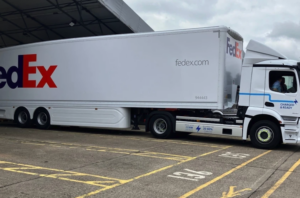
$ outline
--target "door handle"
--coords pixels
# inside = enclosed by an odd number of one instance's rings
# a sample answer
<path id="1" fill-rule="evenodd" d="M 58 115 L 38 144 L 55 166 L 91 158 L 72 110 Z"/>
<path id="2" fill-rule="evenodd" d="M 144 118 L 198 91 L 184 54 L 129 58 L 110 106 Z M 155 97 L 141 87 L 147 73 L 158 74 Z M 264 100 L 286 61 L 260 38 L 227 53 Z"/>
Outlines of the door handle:
<path id="1" fill-rule="evenodd" d="M 265 102 L 265 106 L 270 107 L 274 107 L 274 103 L 269 102 Z"/>

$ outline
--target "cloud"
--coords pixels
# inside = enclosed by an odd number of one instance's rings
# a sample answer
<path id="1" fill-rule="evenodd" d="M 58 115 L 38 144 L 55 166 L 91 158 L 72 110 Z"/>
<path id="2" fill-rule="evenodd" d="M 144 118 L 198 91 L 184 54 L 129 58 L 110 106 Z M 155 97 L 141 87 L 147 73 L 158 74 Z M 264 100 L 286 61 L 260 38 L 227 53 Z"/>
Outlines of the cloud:
<path id="1" fill-rule="evenodd" d="M 300 41 L 300 23 L 294 23 L 290 21 L 285 22 L 275 23 L 274 27 L 270 34 L 267 36 L 275 38 L 278 37 L 292 38 Z"/>
<path id="2" fill-rule="evenodd" d="M 265 44 L 283 54 L 287 56 L 289 59 L 300 60 L 300 48 L 299 41 L 297 44 L 293 38 L 281 37 L 279 38 L 273 39 L 275 38 L 270 38 L 266 39 Z"/>
<path id="3" fill-rule="evenodd" d="M 256 0 L 247 1 L 237 0 L 153 0 L 123 0 L 134 10 L 156 31 L 192 28 L 224 25 L 233 29 L 241 34 L 245 40 L 244 47 L 248 44 L 249 40 L 253 39 L 266 44 L 278 51 L 293 59 L 300 59 L 300 50 L 298 46 L 300 46 L 300 11 L 299 0 L 263 0 Z"/>

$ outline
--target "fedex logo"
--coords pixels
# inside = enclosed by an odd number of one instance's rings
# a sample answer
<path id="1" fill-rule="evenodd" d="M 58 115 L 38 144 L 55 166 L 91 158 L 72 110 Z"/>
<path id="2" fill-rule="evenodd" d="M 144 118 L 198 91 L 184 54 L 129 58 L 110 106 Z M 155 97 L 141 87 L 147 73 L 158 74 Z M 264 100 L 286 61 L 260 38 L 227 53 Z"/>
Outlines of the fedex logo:
<path id="1" fill-rule="evenodd" d="M 58 88 L 51 77 L 57 67 L 57 65 L 53 65 L 48 68 L 48 70 L 46 70 L 44 66 L 29 66 L 30 61 L 31 62 L 36 62 L 37 58 L 37 54 L 31 54 L 29 55 L 19 55 L 18 58 L 18 67 L 14 66 L 10 67 L 7 72 L 3 67 L 0 66 L 0 89 L 1 89 L 7 84 L 11 89 L 20 88 L 43 88 L 46 84 L 51 88 Z M 36 74 L 38 69 L 39 72 L 42 76 L 42 78 L 38 84 L 35 80 L 29 80 L 29 75 L 32 74 Z M 14 72 L 15 73 L 17 74 L 17 81 L 14 82 L 12 78 Z"/>
<path id="2" fill-rule="evenodd" d="M 242 59 L 242 51 L 243 50 L 239 49 L 239 43 L 237 42 L 235 42 L 235 45 L 231 45 L 230 42 L 230 38 L 227 37 L 227 54 L 229 53 L 230 55 L 239 59 Z"/>

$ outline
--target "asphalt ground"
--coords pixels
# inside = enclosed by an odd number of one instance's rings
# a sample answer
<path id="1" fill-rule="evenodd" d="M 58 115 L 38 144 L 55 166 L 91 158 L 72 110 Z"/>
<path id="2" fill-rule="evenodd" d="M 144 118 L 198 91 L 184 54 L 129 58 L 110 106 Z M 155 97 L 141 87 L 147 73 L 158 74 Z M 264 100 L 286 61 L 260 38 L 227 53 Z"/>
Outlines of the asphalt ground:
<path id="1" fill-rule="evenodd" d="M 267 198 L 300 197 L 299 189 L 300 185 L 300 145 L 283 145 L 275 150 L 263 150 L 253 148 L 249 142 L 232 139 L 227 139 L 194 135 L 183 138 L 178 137 L 168 140 L 155 139 L 148 133 L 136 131 L 114 131 L 84 128 L 54 127 L 45 131 L 31 128 L 27 129 L 20 129 L 9 123 L 0 123 L 0 198 L 7 198 L 23 197 L 27 198 L 44 197 L 64 197 L 68 198 L 99 197 L 128 197 L 132 198 L 149 197 L 191 197 L 216 198 L 249 197 L 253 198 L 260 197 Z"/>

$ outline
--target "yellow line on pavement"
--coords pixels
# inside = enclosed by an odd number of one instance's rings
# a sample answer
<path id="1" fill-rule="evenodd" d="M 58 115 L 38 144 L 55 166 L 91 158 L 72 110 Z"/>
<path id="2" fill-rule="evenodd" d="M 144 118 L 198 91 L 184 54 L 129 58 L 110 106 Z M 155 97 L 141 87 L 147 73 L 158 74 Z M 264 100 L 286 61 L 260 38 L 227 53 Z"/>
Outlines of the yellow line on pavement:
<path id="1" fill-rule="evenodd" d="M 179 141 L 173 140 L 162 140 L 154 139 L 150 137 L 143 137 L 139 138 L 131 136 L 127 137 L 114 135 L 110 134 L 104 135 L 98 134 L 94 134 L 94 136 L 100 137 L 111 138 L 109 139 L 114 139 L 118 138 L 119 139 L 120 137 L 124 139 L 136 140 L 141 141 L 145 141 L 150 142 L 148 141 L 157 142 L 171 143 L 176 144 L 184 144 L 198 146 L 208 147 L 219 148 L 223 148 L 229 146 L 227 145 L 214 144 L 206 143 L 201 143 L 195 142 L 195 143 L 188 141 L 183 141 L 177 140 Z"/>
<path id="2" fill-rule="evenodd" d="M 44 144 L 38 144 L 42 142 L 39 141 L 33 142 L 26 141 L 21 142 L 24 144 L 30 144 L 48 146 L 57 147 L 61 147 L 58 145 L 67 145 L 66 147 L 71 149 L 76 148 L 80 148 L 84 149 L 88 151 L 107 152 L 121 154 L 131 155 L 145 157 L 156 158 L 170 160 L 182 161 L 191 158 L 190 156 L 184 156 L 172 154 L 164 153 L 151 152 L 145 151 L 141 152 L 138 150 L 109 147 L 89 146 L 82 145 L 78 144 L 62 143 L 53 143 L 47 144 L 47 142 L 43 141 Z"/>
<path id="3" fill-rule="evenodd" d="M 101 189 L 87 194 L 81 196 L 75 197 L 78 198 L 83 198 L 94 195 L 107 190 L 114 188 L 118 186 L 120 186 L 120 184 L 117 184 L 104 188 Z"/>
<path id="4" fill-rule="evenodd" d="M 91 149 L 87 149 L 85 150 L 91 151 L 104 152 L 108 152 L 121 154 L 125 154 L 130 155 L 131 153 L 126 152 L 114 151 L 110 150 L 112 149 L 108 150 L 103 150 Z"/>
<path id="5" fill-rule="evenodd" d="M 127 183 L 131 182 L 144 177 L 152 175 L 165 170 L 169 169 L 173 167 L 184 163 L 187 162 L 191 161 L 200 157 L 206 156 L 210 154 L 215 153 L 217 152 L 231 147 L 232 146 L 228 146 L 228 147 L 223 148 L 199 155 L 200 156 L 192 157 L 190 158 L 172 165 L 167 166 L 150 172 L 133 178 L 128 180 L 121 184 L 118 184 L 94 191 L 84 195 L 77 197 L 78 198 L 83 198 L 97 194 L 106 190 L 111 189 L 115 187 L 120 186 Z"/>
<path id="6" fill-rule="evenodd" d="M 26 142 L 22 142 L 23 144 L 36 145 L 40 146 L 44 146 L 45 144 L 31 143 Z"/>
<path id="7" fill-rule="evenodd" d="M 190 156 L 186 156 L 173 154 L 164 153 L 152 152 L 145 151 L 146 154 L 154 154 L 167 156 L 176 157 L 183 157 L 190 158 Z"/>
<path id="8" fill-rule="evenodd" d="M 201 143 L 185 141 L 168 140 L 163 140 L 147 138 L 136 138 L 132 137 L 134 138 L 128 138 L 126 139 L 137 140 L 146 141 L 159 142 L 166 143 L 179 144 L 184 145 L 201 146 L 205 147 L 220 148 L 224 148 L 228 146 L 226 145 L 221 145 L 205 143 Z"/>
<path id="9" fill-rule="evenodd" d="M 92 146 L 88 146 L 88 148 L 95 148 L 106 149 L 110 149 L 117 150 L 126 151 L 131 152 L 129 151 L 134 152 L 138 152 L 139 150 L 128 149 L 118 148 L 110 147 L 106 147 Z M 81 146 L 86 147 L 84 145 L 79 145 L 77 146 Z"/>
<path id="10" fill-rule="evenodd" d="M 192 158 L 192 157 L 185 158 L 173 157 L 165 157 L 150 155 L 146 153 L 142 154 L 133 154 L 131 155 L 138 156 L 147 157 L 160 159 L 171 160 L 179 161 L 183 161 L 187 159 Z"/>
<path id="11" fill-rule="evenodd" d="M 267 198 L 274 193 L 275 190 L 281 186 L 281 185 L 290 175 L 300 164 L 300 158 L 288 171 L 284 174 L 280 180 L 278 180 L 278 182 L 268 191 L 261 197 L 263 198 Z"/>
<path id="12" fill-rule="evenodd" d="M 236 167 L 221 175 L 206 183 L 185 194 L 180 197 L 181 198 L 186 198 L 192 195 L 206 187 L 207 187 L 212 184 L 216 182 L 230 174 L 239 169 L 243 167 L 257 159 L 271 152 L 271 150 L 270 150 L 268 151 L 267 151 L 258 156 L 253 158 L 242 164 Z"/>
<path id="13" fill-rule="evenodd" d="M 56 179 L 80 183 L 92 185 L 106 188 L 115 185 L 114 183 L 118 184 L 122 184 L 128 181 L 129 180 L 124 180 L 96 175 L 89 174 L 77 172 L 60 170 L 61 169 L 55 169 L 36 166 L 22 164 L 10 162 L 2 161 L 0 161 L 0 165 L 8 165 L 13 166 L 15 167 L 2 167 L 0 166 L 0 170 L 19 173 L 30 175 L 35 175 L 41 177 L 51 178 Z M 45 170 L 55 172 L 55 173 L 44 174 L 40 174 L 38 170 Z M 95 179 L 94 181 L 86 180 L 87 178 L 91 178 Z M 72 177 L 75 177 L 80 179 L 72 179 Z M 27 171 L 30 170 L 31 172 Z"/>

